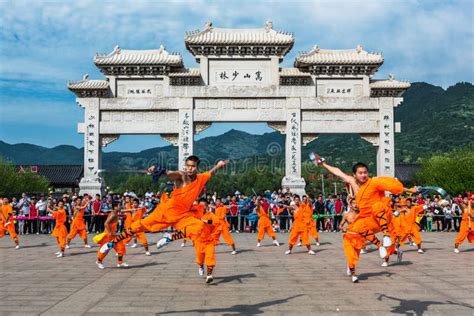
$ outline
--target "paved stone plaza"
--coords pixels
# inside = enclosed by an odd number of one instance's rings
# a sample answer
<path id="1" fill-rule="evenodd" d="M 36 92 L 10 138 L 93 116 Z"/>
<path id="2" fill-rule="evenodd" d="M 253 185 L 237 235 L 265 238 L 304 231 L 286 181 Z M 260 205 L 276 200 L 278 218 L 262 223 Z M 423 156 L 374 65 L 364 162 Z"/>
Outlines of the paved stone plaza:
<path id="1" fill-rule="evenodd" d="M 203 278 L 198 276 L 193 248 L 188 245 L 182 249 L 178 241 L 159 252 L 154 249 L 151 257 L 145 256 L 142 249 L 128 249 L 127 261 L 131 266 L 126 270 L 115 268 L 115 256 L 111 253 L 105 260 L 106 270 L 98 270 L 94 262 L 97 248 L 85 249 L 77 239 L 65 258 L 56 258 L 54 254 L 57 250 L 54 239 L 50 236 L 38 235 L 20 236 L 23 247 L 16 251 L 9 236 L 0 239 L 0 315 L 21 314 L 67 315 L 86 314 L 104 315 L 121 313 L 187 315 L 239 315 L 267 314 L 272 315 L 380 315 L 385 314 L 420 315 L 474 315 L 474 246 L 464 243 L 458 256 L 451 251 L 455 233 L 424 233 L 426 253 L 421 255 L 407 245 L 403 263 L 382 268 L 374 248 L 370 253 L 362 256 L 359 268 L 360 284 L 352 284 L 345 274 L 345 264 L 340 233 L 320 233 L 321 244 L 315 256 L 310 256 L 300 247 L 290 256 L 284 255 L 288 234 L 278 234 L 283 246 L 273 247 L 269 239 L 265 239 L 261 248 L 256 248 L 255 234 L 233 234 L 240 252 L 237 256 L 230 255 L 229 247 L 222 245 L 217 247 L 217 264 L 214 284 L 206 285 Z M 150 241 L 155 242 L 160 235 L 149 235 Z"/>

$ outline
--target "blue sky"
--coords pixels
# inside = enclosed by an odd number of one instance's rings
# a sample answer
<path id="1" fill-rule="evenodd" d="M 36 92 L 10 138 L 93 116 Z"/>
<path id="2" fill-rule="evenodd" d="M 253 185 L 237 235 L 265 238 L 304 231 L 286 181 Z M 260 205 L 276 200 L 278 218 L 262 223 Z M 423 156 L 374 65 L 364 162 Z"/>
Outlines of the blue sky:
<path id="1" fill-rule="evenodd" d="M 75 96 L 66 89 L 67 80 L 80 80 L 85 72 L 93 79 L 103 78 L 91 61 L 96 52 L 110 52 L 117 43 L 124 49 L 154 49 L 163 44 L 168 51 L 181 52 L 187 66 L 196 66 L 194 59 L 185 49 L 183 39 L 186 31 L 201 29 L 207 20 L 211 20 L 214 27 L 249 28 L 263 27 L 266 20 L 271 18 L 275 29 L 294 32 L 296 42 L 291 52 L 286 56 L 283 66 L 291 66 L 297 52 L 308 50 L 315 45 L 331 49 L 354 48 L 360 43 L 367 51 L 382 51 L 386 61 L 375 77 L 385 78 L 392 72 L 399 79 L 428 82 L 445 88 L 459 81 L 474 81 L 473 1 L 302 1 L 137 1 L 0 1 L 0 140 L 10 143 L 26 142 L 49 147 L 66 144 L 82 147 L 84 137 L 76 132 L 77 123 L 83 120 L 83 111 L 75 102 Z M 107 147 L 105 151 L 136 151 L 168 144 L 156 136 L 126 136 Z M 232 128 L 258 134 L 273 131 L 263 124 L 215 124 L 196 138 L 220 134 Z"/>

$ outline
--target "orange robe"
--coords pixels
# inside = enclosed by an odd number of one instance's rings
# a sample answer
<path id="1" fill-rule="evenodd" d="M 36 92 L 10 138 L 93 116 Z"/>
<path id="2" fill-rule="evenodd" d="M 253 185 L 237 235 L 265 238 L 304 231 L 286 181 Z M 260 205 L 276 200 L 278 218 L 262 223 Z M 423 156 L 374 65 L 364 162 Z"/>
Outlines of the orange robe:
<path id="1" fill-rule="evenodd" d="M 84 216 L 85 208 L 86 207 L 82 208 L 77 212 L 76 216 L 73 220 L 71 225 L 71 229 L 68 236 L 67 237 L 68 240 L 72 240 L 78 233 L 80 237 L 80 238 L 84 240 L 87 238 L 87 231 L 86 226 L 84 220 Z"/>
<path id="2" fill-rule="evenodd" d="M 220 236 L 222 236 L 225 242 L 229 245 L 233 245 L 234 243 L 233 239 L 230 233 L 229 234 L 230 225 L 228 221 L 226 219 L 226 215 L 228 211 L 228 208 L 224 206 L 220 206 L 222 207 L 217 207 L 215 211 L 215 215 L 219 218 L 219 226 L 217 229 L 218 232 L 216 242 L 218 243 L 221 241 L 219 240 Z"/>
<path id="3" fill-rule="evenodd" d="M 137 222 L 143 219 L 143 216 L 146 210 L 147 209 L 143 207 L 133 211 L 135 212 L 131 215 L 131 219 L 132 223 Z M 144 232 L 139 232 L 135 234 L 139 242 L 144 246 L 148 246 L 148 243 L 146 235 Z"/>
<path id="4" fill-rule="evenodd" d="M 208 221 L 208 220 L 212 221 L 212 224 L 205 223 L 203 222 L 204 225 L 199 237 L 195 239 L 195 244 L 194 244 L 196 255 L 196 263 L 200 266 L 206 265 L 207 266 L 216 266 L 215 249 L 215 244 L 216 237 L 219 233 L 220 219 L 216 215 L 211 212 L 206 212 L 202 218 L 204 220 Z"/>
<path id="5" fill-rule="evenodd" d="M 472 205 L 471 207 L 472 202 L 473 201 L 469 200 L 469 204 L 467 210 L 463 210 L 461 223 L 460 225 L 460 229 L 456 237 L 455 241 L 455 245 L 456 249 L 467 237 L 469 243 L 474 243 L 474 232 L 473 228 L 474 214 L 472 210 Z"/>
<path id="6" fill-rule="evenodd" d="M 65 225 L 65 223 L 67 219 L 67 215 L 65 210 L 61 208 L 54 212 L 53 212 L 52 216 L 56 221 L 55 227 L 51 235 L 55 237 L 56 237 L 58 245 L 60 246 L 61 250 L 64 249 L 66 242 L 66 238 L 68 234 L 67 229 Z"/>
<path id="7" fill-rule="evenodd" d="M 391 222 L 392 227 L 395 235 L 399 238 L 403 237 L 404 233 L 404 228 L 406 220 L 406 211 L 396 206 L 395 207 L 394 211 L 398 211 L 399 215 L 397 217 L 393 214 Z"/>
<path id="8" fill-rule="evenodd" d="M 385 199 L 385 191 L 391 192 L 393 194 L 402 194 L 404 189 L 403 184 L 394 178 L 381 176 L 382 177 L 374 177 L 370 179 L 360 187 L 359 191 L 356 196 L 356 202 L 357 206 L 360 211 L 358 218 L 359 219 L 370 217 L 375 213 L 381 209 L 385 209 L 386 204 Z"/>
<path id="9" fill-rule="evenodd" d="M 194 239 L 199 236 L 203 228 L 203 222 L 199 219 L 195 218 L 190 210 L 196 199 L 199 195 L 207 182 L 211 177 L 211 172 L 206 172 L 197 175 L 196 180 L 183 187 L 174 189 L 170 198 L 160 202 L 160 203 L 150 215 L 144 219 L 132 224 L 132 230 L 135 232 L 145 231 L 158 232 L 172 225 L 176 229 L 185 233 L 186 237 L 190 237 Z"/>
<path id="10" fill-rule="evenodd" d="M 262 207 L 261 206 L 257 212 L 258 217 L 259 215 L 258 226 L 258 233 L 257 240 L 260 241 L 264 239 L 265 233 L 269 235 L 273 240 L 276 236 L 274 231 L 273 230 L 271 222 L 267 211 Z"/>
<path id="11" fill-rule="evenodd" d="M 318 232 L 316 228 L 316 223 L 313 218 L 313 209 L 311 204 L 309 203 L 302 203 L 301 205 L 304 209 L 305 223 L 306 221 L 308 232 L 308 239 L 309 241 L 309 237 L 313 237 L 316 241 L 317 243 L 319 240 L 319 236 Z"/>
<path id="12" fill-rule="evenodd" d="M 366 245 L 365 239 L 358 233 L 354 231 L 354 226 L 355 220 L 353 223 L 349 223 L 346 228 L 346 233 L 343 234 L 343 247 L 347 262 L 349 268 L 354 270 L 359 261 L 360 252 Z"/>
<path id="13" fill-rule="evenodd" d="M 356 265 L 358 264 L 361 250 L 365 247 L 365 240 L 360 234 L 352 232 L 350 230 L 343 234 L 343 247 L 349 269 L 355 269 Z M 348 228 L 349 229 L 349 225 Z"/>
<path id="14" fill-rule="evenodd" d="M 417 215 L 423 212 L 423 205 L 418 205 L 413 207 L 409 211 L 405 213 L 404 218 L 403 226 L 402 228 L 403 232 L 403 236 L 400 241 L 402 243 L 406 241 L 410 236 L 416 245 L 420 245 L 422 242 L 422 237 L 419 228 L 418 224 L 416 222 Z"/>
<path id="15" fill-rule="evenodd" d="M 396 235 L 394 226 L 391 223 L 392 215 L 391 202 L 390 198 L 385 196 L 385 190 L 394 194 L 402 194 L 404 189 L 403 184 L 396 179 L 391 177 L 375 177 L 370 179 L 360 187 L 359 191 L 356 196 L 356 202 L 360 212 L 352 227 L 352 231 L 365 235 L 369 231 L 376 233 L 382 231 L 383 235 L 388 235 L 392 240 L 392 247 L 388 251 L 389 255 L 395 251 L 395 243 Z"/>
<path id="16" fill-rule="evenodd" d="M 2 205 L 0 212 L 2 212 L 3 216 L 0 216 L 0 238 L 4 236 L 5 231 L 7 231 L 12 239 L 16 242 L 18 241 L 18 237 L 16 233 L 14 224 L 13 219 L 14 212 L 12 206 L 9 204 L 5 204 L 7 205 Z M 6 220 L 8 219 L 8 225 L 6 221 Z"/>
<path id="17" fill-rule="evenodd" d="M 133 222 L 131 208 L 132 210 L 132 206 L 130 203 L 126 203 L 124 207 L 125 212 L 125 216 L 124 227 L 126 230 L 130 229 Z M 125 244 L 127 244 L 131 241 L 132 237 L 125 239 Z"/>
<path id="18" fill-rule="evenodd" d="M 288 242 L 290 246 L 294 246 L 297 241 L 300 236 L 304 245 L 309 245 L 310 243 L 308 234 L 308 230 L 307 217 L 305 213 L 305 206 L 300 206 L 293 214 L 294 220 L 291 229 Z"/>
<path id="19" fill-rule="evenodd" d="M 117 229 L 118 222 L 116 222 L 109 225 L 112 231 L 110 232 L 106 229 L 105 228 L 104 233 L 106 233 L 102 239 L 97 243 L 99 244 L 98 259 L 102 262 L 107 255 L 108 253 L 109 252 L 103 253 L 100 252 L 100 248 L 105 244 L 113 240 L 114 240 L 114 238 L 113 234 L 116 233 Z M 120 242 L 115 243 L 113 248 L 115 250 L 119 257 L 117 261 L 118 263 L 122 263 L 123 258 L 121 261 L 120 258 L 123 257 L 126 253 L 126 249 L 124 241 L 120 241 Z"/>

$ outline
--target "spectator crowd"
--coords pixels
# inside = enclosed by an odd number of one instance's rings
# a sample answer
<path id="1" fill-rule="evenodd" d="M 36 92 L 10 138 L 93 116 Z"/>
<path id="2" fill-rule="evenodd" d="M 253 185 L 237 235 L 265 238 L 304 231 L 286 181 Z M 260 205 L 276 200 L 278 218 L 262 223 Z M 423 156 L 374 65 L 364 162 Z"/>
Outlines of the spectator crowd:
<path id="1" fill-rule="evenodd" d="M 15 213 L 15 227 L 18 234 L 50 234 L 54 227 L 54 221 L 51 216 L 52 211 L 60 200 L 64 202 L 64 207 L 70 219 L 78 197 L 77 193 L 65 193 L 57 196 L 51 192 L 47 194 L 28 195 L 24 193 L 20 196 L 11 198 L 10 203 Z M 416 219 L 422 231 L 432 232 L 431 231 L 441 232 L 460 231 L 462 196 L 444 198 L 438 195 L 429 196 L 418 194 L 415 199 L 416 204 L 428 205 L 423 214 Z M 222 204 L 228 206 L 227 218 L 230 224 L 230 230 L 237 233 L 244 232 L 255 232 L 257 228 L 258 217 L 256 213 L 257 195 L 246 195 L 237 191 L 233 194 L 220 198 L 216 193 L 205 196 L 209 203 L 210 208 L 215 208 Z M 112 201 L 120 201 L 124 204 L 128 198 L 139 198 L 140 206 L 152 210 L 160 202 L 161 192 L 148 192 L 143 196 L 138 197 L 134 192 L 125 192 L 121 194 L 108 194 L 104 196 L 97 195 L 90 197 L 90 201 L 86 207 L 84 218 L 89 233 L 98 233 L 104 231 L 104 222 L 112 206 Z M 327 195 L 319 194 L 316 196 L 308 195 L 313 205 L 313 215 L 318 232 L 338 232 L 340 222 L 347 209 L 346 194 Z M 291 192 L 284 192 L 281 190 L 272 192 L 268 191 L 264 193 L 266 198 L 263 205 L 269 211 L 274 230 L 280 232 L 289 232 L 294 219 L 287 208 L 281 208 L 282 205 L 290 205 L 293 199 Z M 394 203 L 400 197 L 392 196 Z M 69 230 L 69 222 L 65 222 Z M 123 226 L 122 220 L 119 227 Z"/>

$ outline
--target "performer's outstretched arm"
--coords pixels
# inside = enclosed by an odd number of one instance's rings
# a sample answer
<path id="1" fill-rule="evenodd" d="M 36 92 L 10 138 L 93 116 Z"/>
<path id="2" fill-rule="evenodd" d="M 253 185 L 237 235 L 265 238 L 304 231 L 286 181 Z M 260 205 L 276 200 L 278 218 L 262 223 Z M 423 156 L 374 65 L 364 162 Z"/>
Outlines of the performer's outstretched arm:
<path id="1" fill-rule="evenodd" d="M 398 179 L 386 176 L 381 176 L 374 178 L 375 180 L 375 184 L 378 190 L 391 192 L 393 194 L 401 194 L 406 192 L 415 193 L 417 192 L 417 187 L 407 188 L 405 188 L 401 182 Z"/>
<path id="2" fill-rule="evenodd" d="M 359 186 L 356 181 L 354 177 L 343 172 L 343 171 L 336 167 L 330 165 L 324 160 L 320 160 L 319 164 L 317 159 L 313 162 L 317 165 L 321 165 L 326 169 L 332 174 L 339 178 L 350 185 L 354 193 L 354 195 L 357 194 L 358 190 L 359 190 Z"/>
<path id="3" fill-rule="evenodd" d="M 214 167 L 210 170 L 209 171 L 213 176 L 218 170 L 222 168 L 229 163 L 229 160 L 222 160 L 218 162 L 215 167 Z"/>
<path id="4" fill-rule="evenodd" d="M 331 166 L 324 161 L 319 165 L 321 165 L 329 171 L 329 172 L 338 177 L 345 182 L 349 183 L 354 182 L 355 184 L 355 180 L 354 177 L 347 174 L 342 171 L 338 168 L 333 166 Z"/>
<path id="5" fill-rule="evenodd" d="M 150 175 L 152 176 L 152 180 L 155 184 L 162 175 L 166 175 L 167 176 L 174 181 L 179 179 L 182 178 L 182 172 L 178 171 L 172 171 L 166 170 L 166 168 L 159 166 L 155 166 L 153 165 L 147 169 L 146 174 Z"/>
<path id="6" fill-rule="evenodd" d="M 165 174 L 168 177 L 172 180 L 174 181 L 177 180 L 181 180 L 183 176 L 183 172 L 179 171 L 173 171 L 167 170 Z"/>

